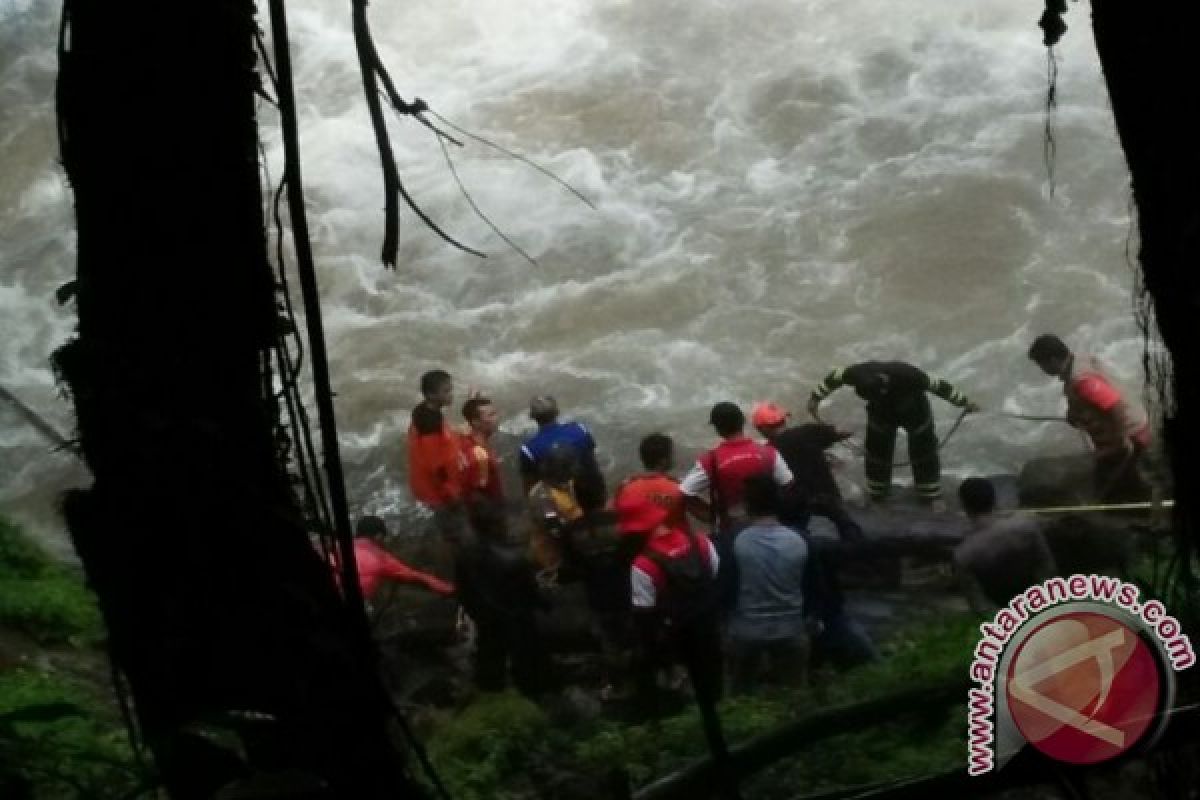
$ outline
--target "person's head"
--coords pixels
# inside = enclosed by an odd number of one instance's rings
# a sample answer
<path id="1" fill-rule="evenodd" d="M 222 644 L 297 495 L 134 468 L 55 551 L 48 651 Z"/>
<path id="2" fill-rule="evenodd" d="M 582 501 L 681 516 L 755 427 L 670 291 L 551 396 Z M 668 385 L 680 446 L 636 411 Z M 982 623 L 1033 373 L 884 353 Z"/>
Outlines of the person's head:
<path id="1" fill-rule="evenodd" d="M 992 512 L 995 507 L 996 498 L 993 484 L 988 479 L 977 477 L 971 477 L 964 480 L 959 486 L 958 493 L 961 505 L 966 514 L 972 518 Z"/>
<path id="2" fill-rule="evenodd" d="M 743 412 L 735 403 L 724 401 L 714 405 L 710 412 L 709 422 L 715 429 L 717 434 L 723 438 L 729 438 L 741 434 L 745 425 L 745 418 Z"/>
<path id="3" fill-rule="evenodd" d="M 540 461 L 540 477 L 548 483 L 561 486 L 566 484 L 577 476 L 579 465 L 579 460 L 575 449 L 565 442 L 560 442 L 553 445 Z"/>
<path id="4" fill-rule="evenodd" d="M 377 516 L 369 515 L 359 519 L 356 525 L 355 532 L 355 536 L 374 540 L 378 541 L 386 537 L 388 532 L 386 525 L 383 519 Z"/>
<path id="5" fill-rule="evenodd" d="M 530 408 L 530 416 L 540 427 L 554 422 L 557 418 L 559 414 L 559 409 L 556 401 L 554 397 L 547 395 L 540 395 L 531 399 Z"/>
<path id="6" fill-rule="evenodd" d="M 1047 375 L 1060 377 L 1064 375 L 1071 358 L 1071 351 L 1059 337 L 1053 334 L 1042 334 L 1033 341 L 1028 352 L 1028 357 L 1036 363 Z"/>
<path id="7" fill-rule="evenodd" d="M 470 503 L 467 513 L 468 522 L 478 541 L 483 542 L 504 543 L 507 539 L 507 519 L 500 504 L 484 499 Z"/>
<path id="8" fill-rule="evenodd" d="M 466 401 L 462 408 L 462 414 L 472 430 L 485 438 L 489 438 L 497 432 L 499 423 L 499 413 L 491 399 L 482 395 L 475 395 Z"/>
<path id="9" fill-rule="evenodd" d="M 759 473 L 746 478 L 744 482 L 744 490 L 743 501 L 747 514 L 751 517 L 760 517 L 773 516 L 778 513 L 779 501 L 779 488 L 771 474 L 765 473 Z"/>
<path id="10" fill-rule="evenodd" d="M 665 523 L 669 515 L 667 508 L 654 502 L 642 494 L 633 492 L 626 492 L 619 495 L 614 506 L 617 516 L 617 525 L 620 535 L 628 537 L 637 537 L 643 540 L 667 531 Z"/>
<path id="11" fill-rule="evenodd" d="M 785 429 L 790 415 L 784 408 L 772 402 L 767 401 L 756 403 L 752 410 L 751 421 L 754 426 L 763 437 L 769 439 L 777 435 Z"/>
<path id="12" fill-rule="evenodd" d="M 439 408 L 443 408 L 450 405 L 453 400 L 453 382 L 451 376 L 445 370 L 431 370 L 422 375 L 420 381 L 420 390 L 426 402 Z"/>
<path id="13" fill-rule="evenodd" d="M 666 472 L 672 469 L 674 465 L 673 458 L 673 440 L 667 435 L 660 433 L 652 433 L 643 438 L 639 445 L 639 455 L 644 468 L 650 471 Z"/>

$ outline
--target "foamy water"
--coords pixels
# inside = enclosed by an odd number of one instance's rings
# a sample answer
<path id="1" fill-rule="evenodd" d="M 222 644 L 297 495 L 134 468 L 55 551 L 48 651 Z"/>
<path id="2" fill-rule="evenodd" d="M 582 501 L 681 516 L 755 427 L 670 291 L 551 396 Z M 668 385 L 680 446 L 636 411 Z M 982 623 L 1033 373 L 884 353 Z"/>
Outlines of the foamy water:
<path id="1" fill-rule="evenodd" d="M 511 434 L 528 428 L 523 409 L 532 393 L 553 392 L 567 412 L 592 424 L 614 477 L 634 467 L 636 439 L 655 429 L 675 434 L 684 459 L 710 440 L 705 412 L 717 400 L 775 399 L 800 411 L 809 390 L 830 368 L 866 358 L 903 358 L 946 378 L 987 407 L 1054 414 L 1061 392 L 1023 356 L 1032 336 L 1050 330 L 1106 360 L 1133 386 L 1141 384 L 1140 341 L 1130 308 L 1128 184 L 1085 14 L 1073 8 L 1060 49 L 1057 190 L 1050 198 L 1042 156 L 1046 60 L 1034 9 L 1002 0 L 887 4 L 873 0 L 644 3 L 586 0 L 371 5 L 376 42 L 402 94 L 547 166 L 595 201 L 594 211 L 536 172 L 472 142 L 452 155 L 477 204 L 540 263 L 534 268 L 489 231 L 460 196 L 430 133 L 410 120 L 391 123 L 402 177 L 417 199 L 450 233 L 490 254 L 484 262 L 452 250 L 408 215 L 402 221 L 399 269 L 381 267 L 382 183 L 361 92 L 346 3 L 311 0 L 289 4 L 305 175 L 345 454 L 358 505 L 392 512 L 406 506 L 401 445 L 420 373 L 437 365 L 496 396 Z M 71 197 L 56 163 L 52 98 L 57 6 L 37 0 L 0 0 L 0 382 L 69 431 L 70 408 L 57 398 L 46 359 L 74 325 L 52 294 L 73 272 Z M 63 487 L 86 482 L 86 474 L 0 408 L 0 503 L 52 540 L 57 529 L 50 502 Z M 1030 457 L 1078 451 L 1080 440 L 1069 428 L 982 416 L 967 421 L 943 453 L 947 473 L 1012 471 Z M 827 418 L 862 428 L 858 400 L 847 389 L 827 402 Z M 272 177 L 280 175 L 282 149 L 270 107 L 262 106 L 263 138 Z M 957 411 L 934 400 L 943 431 Z"/>

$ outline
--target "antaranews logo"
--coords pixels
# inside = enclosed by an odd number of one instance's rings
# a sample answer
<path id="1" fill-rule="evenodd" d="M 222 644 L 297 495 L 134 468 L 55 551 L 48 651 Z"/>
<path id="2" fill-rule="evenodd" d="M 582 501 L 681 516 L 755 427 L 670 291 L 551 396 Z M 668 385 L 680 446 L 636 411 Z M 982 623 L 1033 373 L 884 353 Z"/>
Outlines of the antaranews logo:
<path id="1" fill-rule="evenodd" d="M 969 676 L 978 686 L 970 688 L 968 702 L 968 774 L 978 776 L 1002 766 L 1028 743 L 1052 759 L 1075 764 L 1091 764 L 1112 759 L 1133 749 L 1149 747 L 1162 732 L 1174 699 L 1174 673 L 1192 666 L 1196 661 L 1190 640 L 1158 600 L 1141 601 L 1139 587 L 1112 577 L 1076 574 L 1068 578 L 1052 578 L 1017 595 L 989 621 L 980 626 L 982 637 L 974 652 Z"/>

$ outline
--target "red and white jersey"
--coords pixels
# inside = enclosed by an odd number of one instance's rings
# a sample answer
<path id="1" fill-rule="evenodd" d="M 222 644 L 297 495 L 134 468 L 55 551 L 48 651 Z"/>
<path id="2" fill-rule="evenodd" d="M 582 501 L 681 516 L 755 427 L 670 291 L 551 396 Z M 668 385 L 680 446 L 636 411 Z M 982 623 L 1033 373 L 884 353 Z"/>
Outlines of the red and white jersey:
<path id="1" fill-rule="evenodd" d="M 719 557 L 710 539 L 703 534 L 695 534 L 690 538 L 684 530 L 672 527 L 668 532 L 650 539 L 646 545 L 646 550 L 653 550 L 666 559 L 689 558 L 692 538 L 701 546 L 700 558 L 708 567 L 715 579 L 719 564 Z M 663 589 L 666 579 L 661 566 L 645 554 L 645 550 L 634 559 L 631 572 L 632 605 L 636 608 L 654 608 L 657 604 L 659 594 Z"/>
<path id="2" fill-rule="evenodd" d="M 778 485 L 786 486 L 793 482 L 794 476 L 783 459 L 772 446 L 752 441 L 749 437 L 740 436 L 722 441 L 718 446 L 703 454 L 681 482 L 680 488 L 683 494 L 709 502 L 711 493 L 712 475 L 716 474 L 717 500 L 725 516 L 735 517 L 745 515 L 742 505 L 745 478 L 764 473 L 771 474 Z"/>

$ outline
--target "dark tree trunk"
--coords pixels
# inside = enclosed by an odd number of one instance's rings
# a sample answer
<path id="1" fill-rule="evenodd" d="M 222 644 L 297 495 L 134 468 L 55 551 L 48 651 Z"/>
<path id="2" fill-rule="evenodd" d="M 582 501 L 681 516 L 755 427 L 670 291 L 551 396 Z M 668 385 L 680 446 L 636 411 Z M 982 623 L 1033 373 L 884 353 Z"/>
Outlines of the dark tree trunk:
<path id="1" fill-rule="evenodd" d="M 1200 312 L 1200 84 L 1197 80 L 1196 38 L 1200 31 L 1200 8 L 1196 2 L 1153 4 L 1114 0 L 1092 0 L 1094 33 L 1121 142 L 1131 172 L 1141 240 L 1140 261 L 1163 341 L 1170 353 L 1173 373 L 1169 390 L 1174 406 L 1165 419 L 1165 435 L 1175 486 L 1175 514 L 1187 600 L 1195 600 L 1191 568 L 1196 546 L 1198 499 L 1194 494 L 1200 469 L 1200 337 L 1196 336 Z"/>
<path id="2" fill-rule="evenodd" d="M 105 615 L 113 659 L 129 679 L 140 725 L 173 797 L 203 797 L 249 771 L 300 771 L 319 779 L 330 797 L 414 796 L 389 734 L 383 690 L 328 571 L 311 546 L 273 440 L 278 410 L 270 392 L 266 361 L 276 324 L 274 280 L 267 260 L 258 169 L 255 106 L 254 4 L 248 0 L 176 2 L 69 0 L 59 90 L 63 159 L 75 193 L 78 228 L 78 338 L 61 349 L 57 361 L 75 402 L 82 448 L 95 479 L 92 488 L 69 495 L 65 505 L 70 531 Z M 232 726 L 242 731 L 245 760 L 197 732 Z M 247 722 L 243 710 L 265 715 Z"/>

